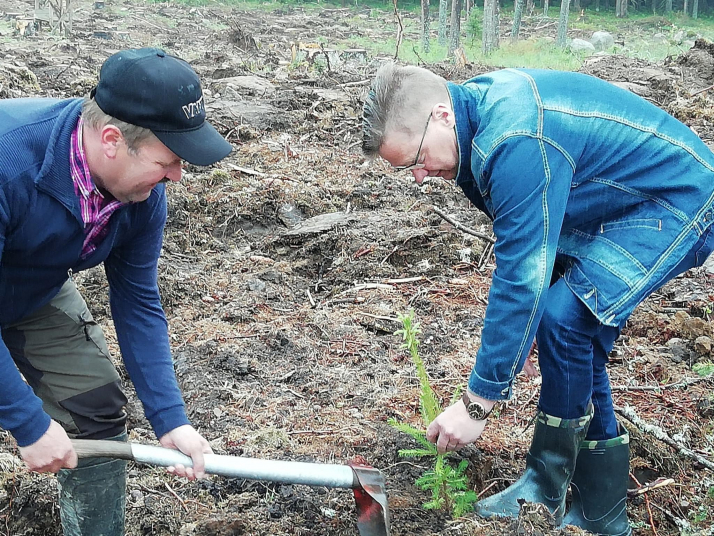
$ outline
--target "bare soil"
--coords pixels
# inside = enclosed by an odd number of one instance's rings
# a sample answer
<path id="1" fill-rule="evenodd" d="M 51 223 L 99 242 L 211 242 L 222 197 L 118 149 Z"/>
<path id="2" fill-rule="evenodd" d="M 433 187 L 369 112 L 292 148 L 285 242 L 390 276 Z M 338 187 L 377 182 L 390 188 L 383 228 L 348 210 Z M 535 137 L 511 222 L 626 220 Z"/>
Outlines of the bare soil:
<path id="1" fill-rule="evenodd" d="M 60 38 L 43 28 L 31 35 L 17 36 L 13 22 L 0 21 L 0 97 L 83 96 L 94 86 L 101 63 L 111 53 L 129 46 L 160 46 L 189 60 L 203 79 L 211 120 L 236 149 L 229 158 L 210 169 L 185 166 L 185 180 L 169 189 L 169 218 L 160 269 L 160 285 L 170 327 L 176 371 L 192 421 L 219 453 L 270 459 L 346 463 L 360 455 L 386 475 L 394 535 L 583 534 L 576 530 L 557 531 L 537 510 L 527 510 L 517 522 L 486 522 L 470 516 L 453 521 L 446 513 L 422 509 L 429 496 L 413 484 L 427 467 L 427 460 L 399 458 L 398 449 L 414 447 L 411 440 L 385 423 L 390 417 L 419 426 L 418 381 L 397 335 L 397 315 L 413 308 L 423 329 L 420 348 L 434 387 L 445 403 L 467 379 L 478 345 L 494 261 L 486 241 L 458 230 L 431 211 L 434 205 L 471 229 L 490 234 L 489 224 L 451 184 L 435 180 L 420 187 L 379 162 L 364 163 L 359 147 L 361 99 L 381 59 L 358 54 L 339 62 L 318 58 L 292 61 L 291 42 L 342 43 L 355 34 L 381 40 L 394 32 L 391 15 L 366 8 L 327 8 L 317 11 L 273 4 L 260 10 L 183 7 L 179 5 L 108 2 L 102 11 L 83 0 L 77 6 L 72 38 Z M 668 284 L 638 308 L 613 353 L 610 370 L 616 405 L 628 406 L 707 460 L 713 460 L 714 426 L 710 379 L 678 387 L 677 383 L 694 377 L 693 364 L 711 359 L 713 279 L 704 269 L 696 269 Z M 128 535 L 357 535 L 351 492 L 214 477 L 196 483 L 173 478 L 161 469 L 131 465 L 126 529 Z M 631 425 L 633 475 L 643 484 L 662 476 L 675 483 L 630 499 L 628 509 L 637 535 L 711 534 L 714 512 L 713 473 L 697 462 Z M 593 56 L 581 70 L 636 91 L 691 126 L 706 142 L 714 141 L 712 96 L 692 93 L 714 84 L 714 48 L 699 41 L 692 50 L 658 65 L 618 56 Z M 453 455 L 453 461 L 468 459 L 470 486 L 489 495 L 509 485 L 523 468 L 540 381 L 521 377 L 514 396 L 476 444 Z M 55 478 L 26 472 L 10 436 L 0 432 L 0 535 L 60 535 Z M 106 281 L 101 268 L 79 275 L 83 292 L 119 357 L 108 308 Z M 129 397 L 130 440 L 156 442 L 118 357 Z M 430 66 L 449 80 L 461 81 L 489 69 L 478 64 Z M 33 6 L 26 0 L 5 0 L 3 11 L 31 15 Z"/>

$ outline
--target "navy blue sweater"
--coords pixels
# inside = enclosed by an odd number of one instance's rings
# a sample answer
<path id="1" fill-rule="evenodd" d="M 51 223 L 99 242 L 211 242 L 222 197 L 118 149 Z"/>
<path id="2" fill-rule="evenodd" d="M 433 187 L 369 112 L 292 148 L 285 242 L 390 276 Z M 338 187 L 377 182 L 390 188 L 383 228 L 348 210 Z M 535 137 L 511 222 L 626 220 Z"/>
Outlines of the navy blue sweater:
<path id="1" fill-rule="evenodd" d="M 67 279 L 69 270 L 76 272 L 104 263 L 109 285 L 111 311 L 124 363 L 157 437 L 188 422 L 172 365 L 166 319 L 161 305 L 157 282 L 157 268 L 166 216 L 165 185 L 158 185 L 146 201 L 122 207 L 112 215 L 106 237 L 88 258 L 80 259 L 84 236 L 82 219 L 69 168 L 70 137 L 81 112 L 81 99 L 60 100 L 44 99 L 0 99 L 0 330 L 50 302 Z M 0 427 L 11 432 L 20 446 L 31 445 L 46 432 L 51 418 L 42 410 L 42 403 L 22 379 L 4 342 L 0 341 Z"/>

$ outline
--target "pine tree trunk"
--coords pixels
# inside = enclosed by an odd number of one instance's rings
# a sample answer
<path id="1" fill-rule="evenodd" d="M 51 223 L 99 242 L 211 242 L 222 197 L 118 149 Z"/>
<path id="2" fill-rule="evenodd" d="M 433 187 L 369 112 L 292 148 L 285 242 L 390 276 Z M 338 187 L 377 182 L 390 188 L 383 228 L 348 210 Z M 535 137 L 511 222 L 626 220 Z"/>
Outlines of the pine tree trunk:
<path id="1" fill-rule="evenodd" d="M 692 0 L 692 17 L 693 19 L 697 19 L 698 17 L 698 0 Z"/>
<path id="2" fill-rule="evenodd" d="M 578 12 L 581 10 L 581 1 L 579 0 L 574 0 L 573 5 L 573 9 Z M 561 12 L 562 10 L 562 5 L 561 7 Z"/>
<path id="3" fill-rule="evenodd" d="M 447 43 L 447 26 L 448 0 L 439 0 L 439 21 L 438 42 L 440 46 L 445 46 Z"/>
<path id="4" fill-rule="evenodd" d="M 421 0 L 421 10 L 422 32 L 422 50 L 427 54 L 430 50 L 430 0 Z"/>
<path id="5" fill-rule="evenodd" d="M 525 4 L 526 0 L 515 0 L 514 15 L 511 37 L 511 41 L 517 41 L 520 28 L 523 9 Z"/>
<path id="6" fill-rule="evenodd" d="M 627 13 L 628 0 L 616 0 L 615 10 L 616 14 L 616 17 L 621 18 L 625 18 L 628 16 Z"/>
<path id="7" fill-rule="evenodd" d="M 494 22 L 495 30 L 495 38 L 496 48 L 500 47 L 499 46 L 500 40 L 500 18 L 501 0 L 496 0 L 495 5 L 495 18 Z"/>
<path id="8" fill-rule="evenodd" d="M 448 54 L 449 57 L 453 56 L 454 51 L 460 46 L 460 20 L 461 16 L 462 0 L 452 0 L 452 6 L 450 26 L 450 34 Z"/>
<path id="9" fill-rule="evenodd" d="M 557 37 L 556 41 L 556 45 L 562 48 L 566 47 L 568 21 L 570 4 L 570 0 L 562 0 L 561 5 Z"/>
<path id="10" fill-rule="evenodd" d="M 683 9 L 683 13 L 686 15 L 690 14 L 689 13 L 689 9 L 688 0 L 684 0 Z"/>
<path id="11" fill-rule="evenodd" d="M 595 0 L 595 11 L 598 12 L 600 11 L 600 0 Z"/>
<path id="12" fill-rule="evenodd" d="M 532 16 L 534 12 L 535 8 L 535 0 L 527 0 L 526 3 L 526 11 L 529 16 Z"/>
<path id="13" fill-rule="evenodd" d="M 484 6 L 482 32 L 482 51 L 485 56 L 489 54 L 498 48 L 498 42 L 496 26 L 496 7 L 498 3 L 498 0 L 484 0 Z"/>
<path id="14" fill-rule="evenodd" d="M 666 0 L 665 5 L 665 14 L 671 14 L 673 10 L 672 1 L 673 0 Z"/>
<path id="15" fill-rule="evenodd" d="M 548 17 L 548 14 L 549 0 L 543 0 L 543 13 L 545 17 Z"/>
<path id="16" fill-rule="evenodd" d="M 472 0 L 466 0 L 465 9 L 465 20 L 468 21 L 470 17 L 470 15 L 474 5 L 474 1 Z"/>

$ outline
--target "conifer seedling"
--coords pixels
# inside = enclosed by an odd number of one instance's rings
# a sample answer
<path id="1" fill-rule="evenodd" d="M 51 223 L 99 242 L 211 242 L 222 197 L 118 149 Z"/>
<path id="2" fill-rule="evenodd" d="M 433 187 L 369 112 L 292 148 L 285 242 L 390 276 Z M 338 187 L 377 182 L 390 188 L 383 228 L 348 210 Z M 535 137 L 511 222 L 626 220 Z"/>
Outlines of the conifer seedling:
<path id="1" fill-rule="evenodd" d="M 441 406 L 430 384 L 426 369 L 418 351 L 419 342 L 418 336 L 421 332 L 420 325 L 415 321 L 414 312 L 410 312 L 404 315 L 397 315 L 403 327 L 394 333 L 403 337 L 402 348 L 407 349 L 415 366 L 420 386 L 420 411 L 424 429 L 418 429 L 406 423 L 401 423 L 392 418 L 388 421 L 391 426 L 413 438 L 418 444 L 419 448 L 399 450 L 399 455 L 403 457 L 428 457 L 434 460 L 434 468 L 427 471 L 414 482 L 420 488 L 431 492 L 431 499 L 422 506 L 426 509 L 441 509 L 450 511 L 453 517 L 457 518 L 471 511 L 478 498 L 477 494 L 469 488 L 468 481 L 465 472 L 469 461 L 463 460 L 455 467 L 448 463 L 447 454 L 439 454 L 435 445 L 427 440 L 425 429 L 442 411 Z M 452 404 L 461 396 L 458 389 L 451 402 Z"/>

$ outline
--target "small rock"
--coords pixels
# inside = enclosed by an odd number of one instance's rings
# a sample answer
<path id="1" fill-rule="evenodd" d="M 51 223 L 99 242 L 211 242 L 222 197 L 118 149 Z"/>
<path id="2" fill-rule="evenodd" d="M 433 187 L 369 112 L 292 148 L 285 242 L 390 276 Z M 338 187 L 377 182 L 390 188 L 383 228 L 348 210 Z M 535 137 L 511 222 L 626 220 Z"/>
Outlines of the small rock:
<path id="1" fill-rule="evenodd" d="M 690 338 L 695 339 L 702 336 L 710 336 L 712 332 L 712 326 L 706 321 L 702 318 L 698 317 L 694 317 L 688 320 L 685 324 L 685 328 Z"/>
<path id="2" fill-rule="evenodd" d="M 594 45 L 588 41 L 576 38 L 571 41 L 570 46 L 571 51 L 576 52 L 595 52 L 596 50 Z"/>
<path id="3" fill-rule="evenodd" d="M 712 345 L 712 341 L 709 337 L 705 336 L 700 336 L 695 339 L 694 348 L 698 355 L 708 355 L 711 353 Z"/>
<path id="4" fill-rule="evenodd" d="M 614 38 L 609 32 L 603 31 L 597 31 L 591 36 L 590 43 L 599 51 L 610 50 L 615 46 Z"/>
<path id="5" fill-rule="evenodd" d="M 689 357 L 689 352 L 684 341 L 679 338 L 671 338 L 666 344 L 672 354 L 672 360 L 676 363 L 681 363 L 684 359 Z"/>
<path id="6" fill-rule="evenodd" d="M 264 292 L 266 289 L 266 283 L 259 279 L 255 279 L 248 281 L 248 289 L 252 292 Z"/>
<path id="7" fill-rule="evenodd" d="M 300 209 L 289 203 L 283 203 L 278 210 L 278 217 L 286 227 L 291 228 L 305 220 L 304 215 Z"/>

